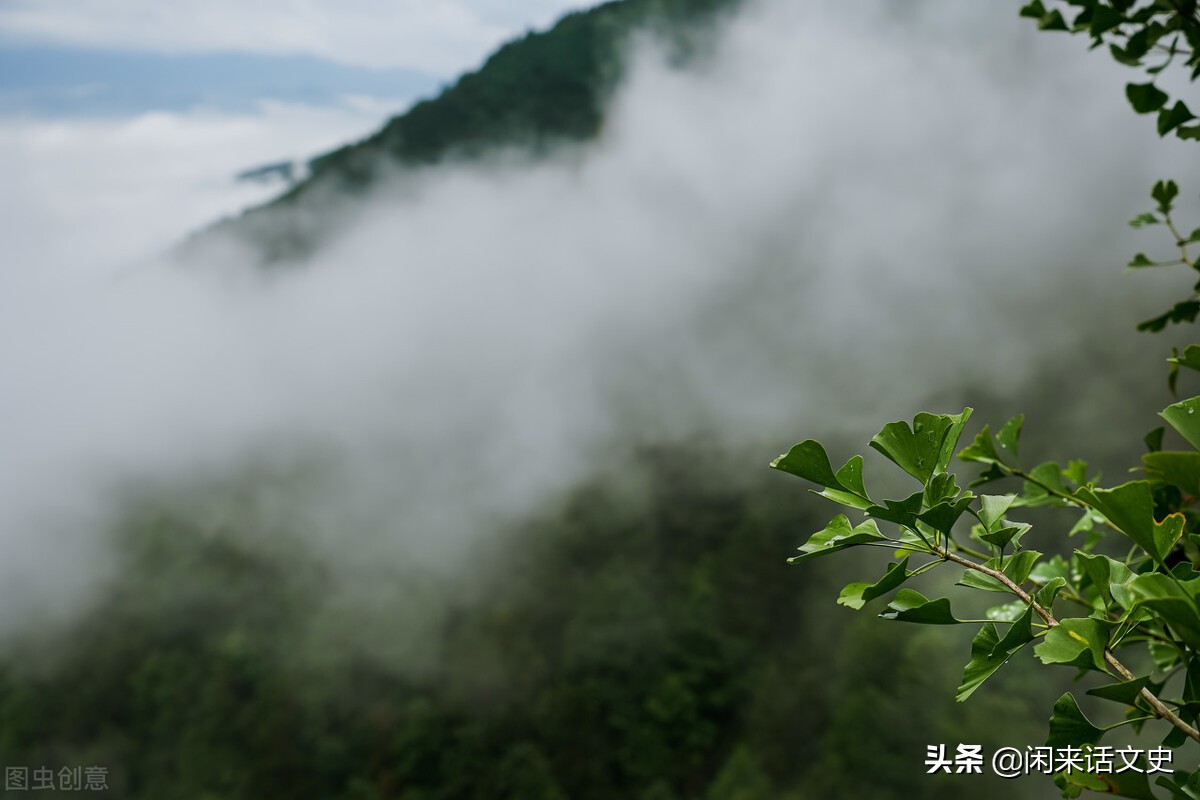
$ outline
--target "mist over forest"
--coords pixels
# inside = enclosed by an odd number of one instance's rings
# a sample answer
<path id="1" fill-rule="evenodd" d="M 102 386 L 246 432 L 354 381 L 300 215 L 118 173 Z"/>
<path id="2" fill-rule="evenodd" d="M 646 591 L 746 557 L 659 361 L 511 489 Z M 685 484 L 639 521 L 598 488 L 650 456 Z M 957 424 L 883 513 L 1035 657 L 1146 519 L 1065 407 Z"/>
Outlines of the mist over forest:
<path id="1" fill-rule="evenodd" d="M 1040 33 L 1010 4 L 621 0 L 578 11 L 503 46 L 481 65 L 362 137 L 313 158 L 304 181 L 246 211 L 184 223 L 169 196 L 118 203 L 76 223 L 29 205 L 38 148 L 19 150 L 20 125 L 0 126 L 0 164 L 30 182 L 0 191 L 7 248 L 0 286 L 0 766 L 105 765 L 113 798 L 638 798 L 642 800 L 1057 796 L 1047 779 L 924 774 L 926 744 L 1039 745 L 1060 683 L 1017 662 L 961 706 L 952 697 L 971 645 L 957 630 L 907 630 L 834 604 L 847 577 L 886 563 L 851 558 L 828 569 L 785 562 L 836 511 L 766 465 L 797 440 L 821 438 L 840 464 L 888 421 L 974 406 L 976 425 L 1026 413 L 1025 448 L 1046 459 L 1086 458 L 1116 478 L 1139 458 L 1128 430 L 1149 430 L 1167 398 L 1163 361 L 1174 339 L 1133 330 L 1181 291 L 1175 274 L 1122 274 L 1129 255 L 1150 245 L 1124 222 L 1144 210 L 1146 186 L 1197 162 L 1186 143 L 1163 141 L 1127 107 L 1122 69 L 1078 43 Z M 891 480 L 878 456 L 865 469 L 881 485 Z M 1043 549 L 1070 551 L 1047 523 Z M 228 127 L 199 119 L 195 136 Z"/>

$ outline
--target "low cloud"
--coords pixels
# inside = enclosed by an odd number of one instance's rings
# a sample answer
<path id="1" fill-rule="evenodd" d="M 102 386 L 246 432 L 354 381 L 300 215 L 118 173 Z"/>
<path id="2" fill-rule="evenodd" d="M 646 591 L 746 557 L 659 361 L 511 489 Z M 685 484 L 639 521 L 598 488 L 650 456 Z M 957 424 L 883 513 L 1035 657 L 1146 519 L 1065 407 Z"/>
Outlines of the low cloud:
<path id="1" fill-rule="evenodd" d="M 263 101 L 254 114 L 235 114 L 201 110 L 190 112 L 149 112 L 125 119 L 85 119 L 21 117 L 0 118 L 0 165 L 6 180 L 0 195 L 0 227 L 4 234 L 4 281 L 45 279 L 59 285 L 64 279 L 126 268 L 132 261 L 160 253 L 172 243 L 222 217 L 268 201 L 280 188 L 233 182 L 233 175 L 248 168 L 289 159 L 304 161 L 351 138 L 363 136 L 407 103 L 397 98 L 386 110 L 377 98 L 347 97 L 339 106 L 319 107 Z"/>
<path id="2" fill-rule="evenodd" d="M 882 421 L 910 416 L 924 405 L 983 401 L 998 409 L 1062 398 L 1065 436 L 1098 450 L 1147 408 L 1139 388 L 1161 379 L 1162 340 L 1137 339 L 1131 328 L 1182 288 L 1169 275 L 1128 278 L 1119 270 L 1129 253 L 1155 244 L 1124 226 L 1154 178 L 1195 170 L 1191 150 L 1157 140 L 1149 123 L 1130 114 L 1120 90 L 1125 73 L 1068 39 L 1037 33 L 1009 8 L 960 10 L 948 2 L 910 6 L 776 3 L 757 4 L 728 27 L 712 57 L 690 71 L 676 70 L 650 38 L 634 44 L 630 71 L 599 141 L 534 164 L 511 152 L 489 162 L 396 173 L 307 265 L 261 274 L 232 243 L 217 260 L 187 267 L 156 261 L 98 271 L 85 248 L 106 248 L 105 224 L 140 229 L 146 240 L 174 238 L 180 223 L 171 190 L 116 210 L 93 205 L 94 222 L 66 213 L 106 165 L 82 163 L 38 213 L 22 215 L 20 196 L 6 188 L 5 235 L 25 244 L 0 277 L 0 421 L 0 533 L 9 554 L 0 569 L 0 586 L 23 586 L 7 607 L 23 609 L 61 590 L 45 565 L 69 563 L 80 587 L 104 554 L 95 531 L 113 485 L 194 480 L 235 472 L 255 457 L 314 458 L 327 477 L 285 504 L 334 567 L 361 575 L 407 560 L 437 564 L 462 558 L 479 539 L 586 476 L 631 443 L 710 436 L 733 446 L 762 446 L 759 470 L 776 449 L 806 436 L 868 438 Z M 27 154 L 53 141 L 39 131 Z M 202 127 L 179 130 L 215 141 Z M 42 586 L 16 578 L 46 574 Z M 140 168 L 168 168 L 168 157 Z"/>

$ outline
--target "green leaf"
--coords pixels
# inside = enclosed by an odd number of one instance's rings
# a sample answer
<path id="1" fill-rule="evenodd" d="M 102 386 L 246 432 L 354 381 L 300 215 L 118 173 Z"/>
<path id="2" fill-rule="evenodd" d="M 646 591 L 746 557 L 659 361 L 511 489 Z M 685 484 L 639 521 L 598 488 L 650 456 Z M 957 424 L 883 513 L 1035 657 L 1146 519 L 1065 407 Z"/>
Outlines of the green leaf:
<path id="1" fill-rule="evenodd" d="M 1074 696 L 1069 692 L 1062 695 L 1055 704 L 1049 722 L 1049 730 L 1046 745 L 1052 747 L 1078 747 L 1097 744 L 1106 732 L 1091 723 L 1079 708 Z"/>
<path id="2" fill-rule="evenodd" d="M 1046 14 L 1046 10 L 1041 0 L 1033 0 L 1021 8 L 1019 12 L 1019 16 L 1040 19 Z"/>
<path id="3" fill-rule="evenodd" d="M 966 510 L 973 499 L 973 496 L 967 495 L 951 503 L 943 502 L 917 515 L 919 519 L 940 533 L 948 537 L 954 525 Z"/>
<path id="4" fill-rule="evenodd" d="M 1030 607 L 1022 600 L 1016 600 L 1009 603 L 992 607 L 987 610 L 985 614 L 987 619 L 998 622 L 1013 622 L 1020 618 Z"/>
<path id="5" fill-rule="evenodd" d="M 1126 266 L 1131 269 L 1149 268 L 1169 265 L 1169 262 L 1157 262 L 1150 260 L 1144 253 L 1138 252 Z"/>
<path id="6" fill-rule="evenodd" d="M 1112 625 L 1092 618 L 1068 618 L 1048 630 L 1044 638 L 1034 649 L 1035 654 L 1044 664 L 1059 664 L 1106 671 L 1104 653 Z"/>
<path id="7" fill-rule="evenodd" d="M 985 527 L 986 531 L 991 532 L 998 530 L 1004 516 L 1012 505 L 1017 496 L 1009 494 L 1000 496 L 984 495 L 980 496 L 981 509 L 978 515 L 979 520 Z"/>
<path id="8" fill-rule="evenodd" d="M 1162 108 L 1169 98 L 1167 94 L 1159 89 L 1152 83 L 1139 84 L 1129 83 L 1126 87 L 1126 95 L 1134 110 L 1140 114 L 1152 113 Z M 1142 214 L 1141 218 L 1152 215 Z"/>
<path id="9" fill-rule="evenodd" d="M 1019 501 L 1021 505 L 1032 507 L 1063 502 L 1060 496 L 1069 494 L 1069 489 L 1063 482 L 1063 470 L 1057 462 L 1045 462 L 1038 465 L 1028 472 L 1028 476 L 1023 485 L 1023 492 Z"/>
<path id="10" fill-rule="evenodd" d="M 901 589 L 886 609 L 879 616 L 884 619 L 934 625 L 959 624 L 963 622 L 953 616 L 948 598 L 941 598 L 930 600 L 915 590 Z"/>
<path id="11" fill-rule="evenodd" d="M 1007 527 L 1001 528 L 993 532 L 979 534 L 979 538 L 986 543 L 1002 548 L 1006 547 L 1010 542 L 1017 546 L 1021 537 L 1030 530 L 1032 526 L 1026 523 L 1016 523 Z"/>
<path id="12" fill-rule="evenodd" d="M 1184 590 L 1176 580 L 1160 573 L 1147 573 L 1135 577 L 1125 585 L 1134 607 L 1146 607 L 1161 619 L 1171 625 L 1172 629 L 1188 644 L 1194 648 L 1200 648 L 1200 613 L 1193 595 Z"/>
<path id="13" fill-rule="evenodd" d="M 1151 640 L 1148 644 L 1148 650 L 1155 665 L 1158 670 L 1165 673 L 1174 668 L 1180 661 L 1180 656 L 1178 650 L 1174 647 L 1165 643 Z"/>
<path id="14" fill-rule="evenodd" d="M 1088 466 L 1086 461 L 1076 459 L 1069 462 L 1067 467 L 1062 472 L 1063 477 L 1078 485 L 1082 485 L 1087 482 L 1086 471 Z"/>
<path id="15" fill-rule="evenodd" d="M 866 509 L 867 514 L 875 518 L 911 528 L 916 526 L 917 515 L 923 504 L 923 491 L 918 491 L 903 500 L 884 500 L 884 506 L 873 505 Z"/>
<path id="16" fill-rule="evenodd" d="M 1173 800 L 1200 800 L 1200 770 L 1195 772 L 1177 771 L 1170 776 L 1159 776 L 1156 780 L 1156 785 L 1166 788 L 1171 792 Z"/>
<path id="17" fill-rule="evenodd" d="M 1136 216 L 1128 223 L 1131 227 L 1138 228 L 1157 224 L 1161 224 L 1161 220 L 1153 213 L 1146 212 Z"/>
<path id="18" fill-rule="evenodd" d="M 867 500 L 867 494 L 863 480 L 863 460 L 861 456 L 855 455 L 849 459 L 845 465 L 834 475 L 844 489 Z"/>
<path id="19" fill-rule="evenodd" d="M 1007 421 L 995 438 L 986 424 L 971 443 L 958 454 L 958 458 L 963 461 L 990 464 L 1004 464 L 1010 466 L 1015 465 L 1018 452 L 1018 445 L 1021 428 L 1024 420 L 1023 415 L 1019 415 Z M 1003 473 L 994 474 L 993 478 L 1006 477 Z M 981 480 L 972 486 L 985 482 Z"/>
<path id="20" fill-rule="evenodd" d="M 1054 10 L 1042 17 L 1038 24 L 1039 29 L 1045 31 L 1069 31 L 1069 27 L 1062 15 L 1058 10 Z"/>
<path id="21" fill-rule="evenodd" d="M 1033 610 L 1032 606 L 1027 606 L 1024 613 L 1013 622 L 1005 636 L 994 647 L 991 655 L 996 656 L 1013 652 L 1029 642 L 1033 640 L 1032 623 Z"/>
<path id="22" fill-rule="evenodd" d="M 1190 398 L 1170 406 L 1160 412 L 1160 416 L 1164 419 L 1194 447 L 1200 450 L 1200 412 L 1200 396 Z"/>
<path id="23" fill-rule="evenodd" d="M 1177 487 L 1186 494 L 1200 497 L 1200 452 L 1183 452 L 1161 451 L 1144 454 L 1142 460 L 1146 467 L 1146 475 L 1148 480 Z"/>
<path id="24" fill-rule="evenodd" d="M 1000 463 L 1001 459 L 994 442 L 989 426 L 985 425 L 972 442 L 958 454 L 960 460 L 971 462 L 990 463 Z"/>
<path id="25" fill-rule="evenodd" d="M 1141 690 L 1146 687 L 1150 680 L 1150 676 L 1143 676 L 1135 679 L 1101 686 L 1088 690 L 1086 694 L 1129 706 L 1133 706 L 1139 701 Z"/>
<path id="26" fill-rule="evenodd" d="M 1150 452 L 1156 452 L 1163 450 L 1163 439 L 1166 427 L 1160 426 L 1147 433 L 1143 440 Z"/>
<path id="27" fill-rule="evenodd" d="M 1079 798 L 1085 789 L 1097 792 L 1103 791 L 1105 786 L 1098 776 L 1076 770 L 1056 773 L 1053 777 L 1054 784 L 1061 790 L 1063 798 Z"/>
<path id="28" fill-rule="evenodd" d="M 1200 371 L 1200 345 L 1192 344 L 1185 347 L 1182 356 L 1177 355 L 1167 359 L 1169 363 L 1188 368 L 1193 370 Z"/>
<path id="29" fill-rule="evenodd" d="M 815 440 L 807 440 L 794 446 L 785 454 L 778 457 L 770 463 L 771 467 L 800 477 L 822 486 L 832 486 L 845 489 L 835 475 L 823 445 Z"/>
<path id="30" fill-rule="evenodd" d="M 1188 704 L 1195 704 L 1200 703 L 1200 659 L 1193 657 L 1188 664 L 1186 672 L 1182 699 Z"/>
<path id="31" fill-rule="evenodd" d="M 1096 3 L 1092 8 L 1093 13 L 1090 22 L 1090 36 L 1099 37 L 1104 33 L 1116 27 L 1125 22 L 1125 17 L 1111 7 Z"/>
<path id="32" fill-rule="evenodd" d="M 1083 532 L 1093 533 L 1097 521 L 1103 521 L 1103 518 L 1096 515 L 1088 509 L 1084 512 L 1068 532 L 1068 536 L 1074 536 L 1078 533 Z"/>
<path id="33" fill-rule="evenodd" d="M 1054 782 L 1063 792 L 1062 797 L 1078 797 L 1084 789 L 1097 793 L 1129 798 L 1136 800 L 1159 800 L 1150 788 L 1147 775 L 1127 768 L 1126 771 L 1117 773 L 1107 772 L 1098 774 L 1075 771 L 1058 773 L 1054 777 Z M 1117 761 L 1123 767 L 1123 762 Z"/>
<path id="34" fill-rule="evenodd" d="M 1142 56 L 1134 52 L 1127 48 L 1122 48 L 1113 43 L 1110 47 L 1110 52 L 1115 60 L 1128 66 L 1140 66 Z"/>
<path id="35" fill-rule="evenodd" d="M 853 528 L 845 515 L 838 515 L 823 530 L 812 535 L 806 543 L 799 548 L 802 555 L 790 558 L 788 563 L 800 563 L 811 558 L 828 554 L 854 546 L 870 542 L 890 541 L 880 532 L 874 520 L 868 520 Z"/>
<path id="36" fill-rule="evenodd" d="M 1020 648 L 1005 653 L 997 653 L 996 648 L 1000 641 L 995 623 L 989 622 L 984 624 L 973 639 L 970 660 L 964 668 L 962 680 L 957 692 L 956 701 L 961 702 L 966 700 Z"/>
<path id="37" fill-rule="evenodd" d="M 974 488 L 991 482 L 1009 477 L 1008 474 L 995 463 L 993 463 L 987 469 L 980 473 L 979 477 L 968 485 L 969 488 Z"/>
<path id="38" fill-rule="evenodd" d="M 1081 0 L 1076 4 L 1086 6 L 1076 16 L 1072 22 L 1072 26 L 1073 32 L 1078 32 L 1082 30 L 1086 30 L 1090 25 L 1091 20 L 1097 0 Z"/>
<path id="39" fill-rule="evenodd" d="M 1021 8 L 1019 12 L 1019 16 L 1024 17 L 1028 17 L 1040 20 L 1047 12 L 1041 0 L 1034 0 Z"/>
<path id="40" fill-rule="evenodd" d="M 965 586 L 976 589 L 998 593 L 1008 593 L 1009 589 L 1005 585 L 995 578 L 989 575 L 973 570 L 966 570 L 955 585 Z"/>
<path id="41" fill-rule="evenodd" d="M 902 584 L 909 576 L 907 570 L 908 557 L 898 563 L 891 565 L 886 573 L 880 580 L 873 584 L 861 583 L 850 583 L 842 591 L 836 602 L 859 611 L 869 601 L 883 595 Z"/>
<path id="42" fill-rule="evenodd" d="M 1075 496 L 1102 514 L 1112 526 L 1130 538 L 1158 562 L 1162 563 L 1182 534 L 1185 520 L 1181 514 L 1171 514 L 1160 523 L 1154 520 L 1154 505 L 1150 485 L 1147 481 L 1134 481 L 1106 490 L 1085 487 L 1078 490 Z"/>
<path id="43" fill-rule="evenodd" d="M 1127 798 L 1133 798 L 1133 800 L 1159 800 L 1150 788 L 1147 774 L 1131 770 L 1111 774 L 1106 773 L 1094 776 L 1105 786 L 1099 792 Z"/>
<path id="44" fill-rule="evenodd" d="M 1177 728 L 1172 727 L 1168 731 L 1167 735 L 1162 739 L 1162 746 L 1172 749 L 1177 749 L 1187 742 L 1188 738 L 1186 734 Z"/>
<path id="45" fill-rule="evenodd" d="M 867 495 L 862 478 L 862 456 L 854 456 L 838 472 L 834 472 L 824 447 L 816 440 L 807 440 L 794 446 L 785 454 L 778 457 L 769 465 L 773 468 L 791 474 L 826 488 L 818 494 L 841 504 L 864 511 L 873 504 Z"/>
<path id="46" fill-rule="evenodd" d="M 1044 609 L 1051 609 L 1055 598 L 1060 590 L 1065 586 L 1067 582 L 1065 578 L 1056 576 L 1047 581 L 1043 586 L 1035 595 L 1036 602 Z"/>
<path id="47" fill-rule="evenodd" d="M 1015 460 L 1018 456 L 1019 439 L 1024 420 L 1024 414 L 1009 419 L 996 435 L 996 440 L 1000 447 L 1001 451 L 1007 451 Z"/>
<path id="48" fill-rule="evenodd" d="M 1050 559 L 1037 564 L 1030 574 L 1030 578 L 1036 583 L 1043 584 L 1048 584 L 1058 577 L 1065 580 L 1070 577 L 1070 568 L 1067 562 L 1059 555 L 1055 555 Z"/>
<path id="49" fill-rule="evenodd" d="M 944 472 L 966 422 L 973 410 L 968 408 L 958 415 L 937 415 L 926 413 L 917 414 L 911 426 L 903 421 L 888 424 L 870 441 L 870 446 L 880 452 L 923 484 L 928 483 L 932 475 Z"/>
<path id="50" fill-rule="evenodd" d="M 1036 562 L 1041 556 L 1041 552 L 1030 550 L 1021 550 L 1005 560 L 1002 572 L 1014 583 L 1019 586 L 1027 580 Z"/>
<path id="51" fill-rule="evenodd" d="M 958 498 L 960 491 L 955 476 L 948 473 L 941 473 L 933 476 L 926 485 L 923 497 L 924 505 L 932 508 L 944 502 Z M 973 499 L 973 496 L 968 495 L 967 500 Z"/>
<path id="52" fill-rule="evenodd" d="M 1188 300 L 1176 304 L 1164 314 L 1139 323 L 1137 327 L 1138 331 L 1158 332 L 1163 330 L 1167 324 L 1172 323 L 1194 322 L 1200 313 L 1200 301 L 1194 300 Z"/>
<path id="53" fill-rule="evenodd" d="M 1169 214 L 1172 208 L 1174 199 L 1179 195 L 1178 185 L 1172 180 L 1164 181 L 1160 180 L 1155 183 L 1150 197 L 1158 203 L 1158 211 L 1165 215 Z M 1160 115 L 1160 134 L 1166 133 L 1161 128 L 1162 115 Z M 1173 112 L 1165 111 L 1162 114 L 1170 114 Z M 1183 103 L 1177 103 L 1177 109 Z"/>
<path id="54" fill-rule="evenodd" d="M 1091 581 L 1107 604 L 1114 602 L 1111 588 L 1112 584 L 1125 585 L 1134 577 L 1134 573 L 1124 564 L 1102 554 L 1093 555 L 1076 551 L 1075 556 L 1078 560 L 1083 572 Z"/>

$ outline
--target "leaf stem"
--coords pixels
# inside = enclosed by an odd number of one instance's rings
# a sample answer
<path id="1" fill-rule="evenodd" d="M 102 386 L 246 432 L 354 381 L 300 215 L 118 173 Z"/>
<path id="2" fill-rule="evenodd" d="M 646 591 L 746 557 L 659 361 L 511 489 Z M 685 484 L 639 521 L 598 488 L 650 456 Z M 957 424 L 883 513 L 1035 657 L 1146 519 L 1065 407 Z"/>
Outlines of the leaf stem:
<path id="1" fill-rule="evenodd" d="M 964 553 L 968 555 L 987 560 L 990 557 L 986 554 L 964 545 L 950 538 L 949 542 L 957 552 Z"/>
<path id="2" fill-rule="evenodd" d="M 939 548 L 938 555 L 944 559 L 990 576 L 1000 582 L 1011 592 L 1032 608 L 1046 623 L 1049 628 L 1059 625 L 1058 620 L 1031 595 L 1002 572 L 977 563 L 957 555 L 943 548 Z M 1196 742 L 1200 742 L 1200 731 L 1182 719 L 1147 688 L 1143 688 L 1140 693 L 1158 717 L 1164 719 Z M 1136 676 L 1116 658 L 1114 654 L 1106 648 L 1104 652 L 1105 661 L 1127 681 L 1135 680 Z"/>
<path id="3" fill-rule="evenodd" d="M 856 546 L 876 547 L 894 551 L 900 550 L 918 553 L 930 554 L 932 552 L 926 547 L 920 546 L 916 546 L 892 539 L 887 539 L 886 542 L 863 542 Z"/>
<path id="4" fill-rule="evenodd" d="M 1008 472 L 1012 475 L 1037 486 L 1045 491 L 1048 495 L 1056 497 L 1089 511 L 1093 510 L 1089 505 L 1072 495 L 1063 492 L 1049 485 L 1018 468 L 1000 464 L 1000 468 Z"/>
<path id="5" fill-rule="evenodd" d="M 962 557 L 943 548 L 939 548 L 937 555 L 944 559 L 990 576 L 1000 582 L 1012 593 L 1028 605 L 1051 627 L 1058 624 L 1057 620 L 1047 610 L 1037 603 L 1036 599 L 1013 581 L 1001 571 L 983 565 Z"/>
<path id="6" fill-rule="evenodd" d="M 1188 242 L 1175 225 L 1169 214 L 1165 216 L 1165 222 L 1168 228 L 1176 240 L 1177 245 L 1181 253 L 1181 259 L 1182 263 L 1193 269 L 1196 269 L 1196 263 L 1194 259 L 1189 258 L 1187 246 Z"/>
<path id="7" fill-rule="evenodd" d="M 1156 719 L 1156 716 L 1146 716 L 1127 719 L 1105 727 L 1100 730 L 1107 732 L 1126 725 Z"/>

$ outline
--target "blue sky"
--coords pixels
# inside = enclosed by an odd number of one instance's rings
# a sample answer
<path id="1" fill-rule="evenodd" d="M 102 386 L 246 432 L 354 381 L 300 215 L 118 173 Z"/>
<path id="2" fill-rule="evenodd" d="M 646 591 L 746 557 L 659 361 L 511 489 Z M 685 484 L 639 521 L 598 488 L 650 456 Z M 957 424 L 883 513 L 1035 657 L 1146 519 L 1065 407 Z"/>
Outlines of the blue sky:
<path id="1" fill-rule="evenodd" d="M 545 27 L 564 12 L 587 5 L 577 0 L 447 0 L 433 4 L 424 0 L 260 0 L 252 5 L 222 1 L 180 0 L 164 3 L 147 0 L 0 0 L 0 114 L 67 115 L 122 115 L 150 111 L 220 110 L 246 113 L 265 100 L 321 106 L 339 104 L 346 98 L 378 98 L 385 101 L 406 101 L 435 92 L 439 86 L 475 66 L 500 43 L 529 29 Z"/>
<path id="2" fill-rule="evenodd" d="M 155 252 L 219 218 L 271 199 L 283 186 L 239 183 L 232 178 L 246 169 L 287 160 L 300 162 L 376 131 L 388 118 L 479 64 L 499 45 L 531 29 L 544 29 L 568 11 L 591 5 L 580 0 L 256 0 L 252 3 L 215 0 L 0 0 L 0 175 L 0 236 L 8 263 L 84 263 L 101 267 Z"/>
<path id="3" fill-rule="evenodd" d="M 333 63 L 311 55 L 270 55 L 234 52 L 169 54 L 109 50 L 79 46 L 0 43 L 0 115 L 23 113 L 58 116 L 93 115 L 124 116 L 153 110 L 181 112 L 202 109 L 250 113 L 264 100 L 322 106 L 342 103 L 347 96 L 403 100 L 435 93 L 446 77 L 403 68 L 371 68 Z"/>
<path id="4" fill-rule="evenodd" d="M 545 27 L 566 11 L 591 4 L 581 0 L 258 0 L 250 4 L 228 0 L 172 0 L 168 3 L 149 0 L 0 0 L 0 36 L 20 41 L 102 47 L 117 50 L 172 53 L 223 52 L 249 52 L 265 54 L 310 54 L 332 62 L 374 67 L 402 67 L 439 74 L 458 72 L 504 39 L 531 27 Z"/>

